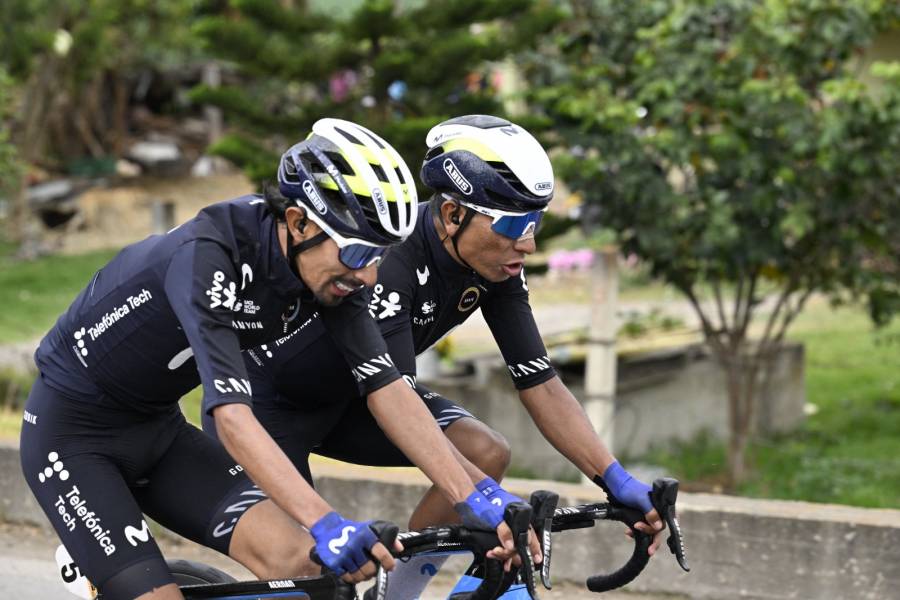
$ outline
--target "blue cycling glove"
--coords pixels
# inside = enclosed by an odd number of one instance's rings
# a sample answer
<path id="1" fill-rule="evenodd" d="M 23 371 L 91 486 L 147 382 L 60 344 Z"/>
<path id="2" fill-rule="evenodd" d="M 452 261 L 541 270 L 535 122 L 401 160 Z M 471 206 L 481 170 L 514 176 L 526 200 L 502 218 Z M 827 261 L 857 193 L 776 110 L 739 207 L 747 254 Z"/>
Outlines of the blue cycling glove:
<path id="1" fill-rule="evenodd" d="M 480 529 L 492 531 L 496 529 L 503 520 L 503 509 L 495 505 L 480 491 L 476 490 L 466 498 L 465 502 L 457 503 L 454 507 L 455 511 L 459 514 L 464 525 L 473 529 Z"/>
<path id="2" fill-rule="evenodd" d="M 524 502 L 522 499 L 504 490 L 496 481 L 489 477 L 487 477 L 476 485 L 476 489 L 484 495 L 490 502 L 490 503 L 498 508 L 502 514 L 508 504 L 518 502 Z"/>
<path id="3" fill-rule="evenodd" d="M 336 512 L 332 511 L 323 517 L 313 525 L 310 531 L 316 543 L 316 550 L 322 562 L 338 576 L 357 571 L 368 561 L 372 560 L 368 552 L 374 544 L 378 542 L 378 538 L 369 526 L 372 521 L 362 522 L 356 522 L 345 519 Z"/>
<path id="4" fill-rule="evenodd" d="M 607 492 L 611 502 L 618 502 L 623 505 L 638 509 L 645 515 L 654 509 L 650 499 L 651 487 L 644 483 L 634 478 L 616 461 L 609 466 L 604 473 L 602 479 L 595 477 L 594 481 Z"/>

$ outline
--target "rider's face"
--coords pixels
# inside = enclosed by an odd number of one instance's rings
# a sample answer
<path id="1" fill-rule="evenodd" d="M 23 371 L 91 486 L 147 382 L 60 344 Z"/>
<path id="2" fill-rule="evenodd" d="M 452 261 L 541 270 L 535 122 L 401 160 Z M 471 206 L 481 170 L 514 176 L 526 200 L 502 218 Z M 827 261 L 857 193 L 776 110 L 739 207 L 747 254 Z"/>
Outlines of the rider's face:
<path id="1" fill-rule="evenodd" d="M 536 249 L 533 235 L 517 239 L 508 238 L 491 229 L 492 218 L 475 212 L 468 225 L 457 238 L 457 246 L 460 256 L 480 275 L 490 282 L 500 282 L 512 277 L 520 276 L 526 256 L 532 254 Z M 469 209 L 462 207 L 460 211 L 460 221 L 462 212 Z"/>
<path id="2" fill-rule="evenodd" d="M 338 305 L 346 296 L 358 291 L 363 287 L 370 287 L 375 284 L 377 277 L 377 265 L 373 264 L 359 269 L 349 269 L 339 260 L 338 247 L 331 238 L 296 255 L 296 267 L 304 282 L 321 305 L 328 306 Z M 299 230 L 299 220 L 293 219 L 288 214 L 288 225 L 294 236 L 295 243 L 303 239 L 310 239 L 321 231 L 313 221 L 307 221 L 302 233 Z"/>

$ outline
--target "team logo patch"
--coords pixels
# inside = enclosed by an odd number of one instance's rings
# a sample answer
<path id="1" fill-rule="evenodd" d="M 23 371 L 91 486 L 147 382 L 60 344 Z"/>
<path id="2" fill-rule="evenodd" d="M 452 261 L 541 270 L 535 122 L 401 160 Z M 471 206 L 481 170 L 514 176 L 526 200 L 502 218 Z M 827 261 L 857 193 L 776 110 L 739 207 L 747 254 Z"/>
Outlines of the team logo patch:
<path id="1" fill-rule="evenodd" d="M 478 287 L 473 286 L 466 289 L 463 293 L 458 304 L 458 310 L 461 312 L 466 312 L 472 309 L 477 303 L 480 296 L 480 291 Z"/>
<path id="2" fill-rule="evenodd" d="M 384 199 L 384 194 L 380 188 L 377 187 L 372 189 L 372 198 L 375 205 L 378 213 L 382 215 L 388 214 L 388 210 L 387 205 Z"/>
<path id="3" fill-rule="evenodd" d="M 314 184 L 309 180 L 305 180 L 302 185 L 303 191 L 314 207 L 321 215 L 325 215 L 327 211 L 327 207 L 326 205 L 320 196 Z"/>
<path id="4" fill-rule="evenodd" d="M 471 195 L 473 188 L 472 184 L 464 177 L 452 159 L 448 158 L 443 162 L 443 168 L 451 180 L 462 193 L 466 195 Z"/>

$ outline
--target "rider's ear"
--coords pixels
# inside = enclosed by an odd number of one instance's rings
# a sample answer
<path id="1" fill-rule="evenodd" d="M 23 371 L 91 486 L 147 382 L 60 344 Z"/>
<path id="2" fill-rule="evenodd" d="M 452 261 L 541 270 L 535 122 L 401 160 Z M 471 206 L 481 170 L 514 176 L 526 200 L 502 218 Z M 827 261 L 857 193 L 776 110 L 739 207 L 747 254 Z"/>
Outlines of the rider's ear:
<path id="1" fill-rule="evenodd" d="M 304 234 L 309 221 L 303 208 L 299 207 L 289 207 L 285 213 L 285 219 L 288 228 L 288 232 L 293 236 L 302 237 Z"/>

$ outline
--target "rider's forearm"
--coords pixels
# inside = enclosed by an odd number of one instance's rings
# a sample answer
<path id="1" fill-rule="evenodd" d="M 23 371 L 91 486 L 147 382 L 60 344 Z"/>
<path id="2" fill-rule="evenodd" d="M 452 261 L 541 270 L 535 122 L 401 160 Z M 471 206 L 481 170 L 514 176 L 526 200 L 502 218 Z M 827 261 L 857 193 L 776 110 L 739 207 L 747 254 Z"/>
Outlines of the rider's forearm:
<path id="1" fill-rule="evenodd" d="M 213 413 L 219 438 L 232 457 L 240 464 L 255 484 L 266 493 L 271 500 L 293 518 L 308 528 L 333 509 L 304 479 L 281 449 L 255 418 L 249 406 L 242 404 L 227 404 L 215 408 Z"/>
<path id="2" fill-rule="evenodd" d="M 536 425 L 547 440 L 562 454 L 590 478 L 603 473 L 616 459 L 598 436 L 582 407 L 568 389 L 557 376 L 542 384 L 520 391 L 520 399 Z"/>
<path id="3" fill-rule="evenodd" d="M 466 472 L 472 482 L 477 484 L 489 476 L 462 454 L 458 450 L 452 442 L 449 445 L 454 456 Z"/>
<path id="4" fill-rule="evenodd" d="M 401 378 L 368 395 L 368 407 L 380 427 L 391 441 L 435 484 L 453 505 L 465 501 L 468 496 L 475 491 L 471 478 L 455 457 L 452 446 L 438 426 L 433 417 L 419 397 Z"/>

